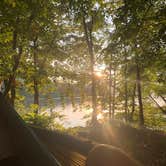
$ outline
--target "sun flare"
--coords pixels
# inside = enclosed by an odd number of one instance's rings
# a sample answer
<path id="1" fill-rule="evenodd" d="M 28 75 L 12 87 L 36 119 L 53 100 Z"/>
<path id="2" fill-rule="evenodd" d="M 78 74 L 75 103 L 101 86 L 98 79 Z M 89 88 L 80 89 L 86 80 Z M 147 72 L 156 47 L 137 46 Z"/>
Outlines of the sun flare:
<path id="1" fill-rule="evenodd" d="M 97 116 L 97 120 L 102 120 L 104 118 L 102 114 L 100 112 Z"/>
<path id="2" fill-rule="evenodd" d="M 95 74 L 98 78 L 101 78 L 103 75 L 101 71 L 96 71 Z"/>

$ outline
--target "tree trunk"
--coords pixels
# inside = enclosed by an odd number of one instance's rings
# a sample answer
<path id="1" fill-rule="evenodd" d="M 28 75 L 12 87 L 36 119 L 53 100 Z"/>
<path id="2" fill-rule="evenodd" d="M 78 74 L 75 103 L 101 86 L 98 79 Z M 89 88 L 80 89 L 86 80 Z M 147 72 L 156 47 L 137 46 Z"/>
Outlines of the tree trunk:
<path id="1" fill-rule="evenodd" d="M 86 41 L 87 44 L 90 57 L 90 63 L 91 77 L 92 89 L 91 87 L 92 102 L 92 106 L 93 110 L 92 115 L 92 121 L 91 119 L 92 125 L 97 123 L 97 103 L 96 86 L 95 74 L 94 70 L 95 60 L 93 49 L 93 42 L 92 35 L 93 23 L 93 19 L 92 17 L 91 23 L 91 27 L 87 25 L 86 21 L 85 20 L 85 16 L 83 16 L 83 24 L 84 30 Z"/>
<path id="2" fill-rule="evenodd" d="M 34 104 L 40 105 L 39 104 L 39 97 L 38 84 L 37 80 L 34 78 L 33 82 L 34 80 Z"/>
<path id="3" fill-rule="evenodd" d="M 15 86 L 11 85 L 13 84 L 14 81 L 15 83 L 16 72 L 18 68 L 22 53 L 22 47 L 20 46 L 19 45 L 18 50 L 19 52 L 14 54 L 13 59 L 14 63 L 13 67 L 12 72 L 10 75 L 8 80 L 5 80 L 5 89 L 4 93 L 3 93 L 6 98 L 8 96 L 8 92 L 11 90 L 11 105 L 12 103 L 14 107 L 15 94 Z M 18 33 L 17 26 L 19 22 L 19 18 L 17 16 L 16 20 L 16 24 L 14 29 L 13 34 L 12 48 L 16 53 L 17 43 Z M 10 89 L 12 88 L 12 90 Z M 12 96 L 13 94 L 14 96 Z"/>
<path id="4" fill-rule="evenodd" d="M 14 107 L 15 103 L 16 93 L 16 88 L 15 81 L 16 81 L 14 77 L 11 87 L 11 97 L 10 102 L 13 107 Z"/>
<path id="5" fill-rule="evenodd" d="M 15 87 L 16 89 L 15 84 L 15 80 L 16 82 L 15 77 L 14 75 L 13 78 L 11 81 L 11 88 L 10 89 L 11 93 L 11 97 L 10 102 L 13 107 L 14 107 L 15 102 L 16 92 Z M 16 50 L 17 44 L 17 24 L 16 27 L 13 33 L 13 50 Z M 18 55 L 17 54 L 17 52 L 15 56 L 14 54 L 14 59 L 13 57 L 15 66 L 16 64 L 19 65 L 16 63 L 19 63 L 17 60 L 18 57 L 17 57 Z M 13 67 L 13 72 L 15 72 L 14 69 Z M 16 22 L 18 22 L 17 20 Z"/>
<path id="6" fill-rule="evenodd" d="M 111 120 L 112 116 L 112 66 L 110 62 L 109 69 L 110 74 L 109 72 L 110 75 L 109 76 L 109 120 Z"/>
<path id="7" fill-rule="evenodd" d="M 141 127 L 142 126 L 144 125 L 144 117 L 143 110 L 142 95 L 142 91 L 141 82 L 140 69 L 138 64 L 136 64 L 136 76 L 137 90 L 138 95 L 139 109 L 139 117 L 140 123 L 139 121 Z"/>
<path id="8" fill-rule="evenodd" d="M 115 100 L 116 86 L 116 71 L 114 66 L 113 82 L 113 88 L 112 101 L 112 119 L 114 119 L 115 109 Z"/>
<path id="9" fill-rule="evenodd" d="M 38 84 L 37 67 L 38 63 L 37 54 L 37 49 L 36 51 L 37 47 L 37 36 L 34 41 L 34 48 L 33 52 L 34 50 L 33 55 L 34 65 L 34 69 L 35 73 L 33 78 L 34 88 L 34 104 L 38 105 L 39 107 L 39 93 Z M 35 113 L 38 113 L 38 107 L 35 111 Z"/>
<path id="10" fill-rule="evenodd" d="M 130 119 L 132 122 L 133 118 L 133 115 L 135 111 L 135 102 L 136 88 L 136 84 L 134 83 L 133 91 L 132 98 L 132 110 L 130 115 Z"/>
<path id="11" fill-rule="evenodd" d="M 8 80 L 5 80 L 5 90 L 3 94 L 5 95 L 3 96 L 7 96 L 7 95 L 11 88 L 11 85 L 13 81 L 15 78 L 16 72 L 18 68 L 22 53 L 22 47 L 20 47 L 19 50 L 19 52 L 17 56 L 15 56 L 14 61 L 15 62 L 12 70 L 12 74 L 10 76 Z"/>
<path id="12" fill-rule="evenodd" d="M 124 71 L 125 83 L 124 87 L 125 89 L 125 106 L 124 104 L 125 110 L 125 119 L 127 122 L 128 118 L 128 87 L 127 83 L 128 85 L 127 80 L 127 57 L 126 56 L 127 56 L 125 52 L 125 65 Z"/>

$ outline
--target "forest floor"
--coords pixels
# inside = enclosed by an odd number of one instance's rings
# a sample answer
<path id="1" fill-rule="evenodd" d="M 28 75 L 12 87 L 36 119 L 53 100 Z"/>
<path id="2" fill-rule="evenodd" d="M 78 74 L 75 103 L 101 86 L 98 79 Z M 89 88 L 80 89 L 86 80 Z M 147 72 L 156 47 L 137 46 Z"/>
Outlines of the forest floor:
<path id="1" fill-rule="evenodd" d="M 57 159 L 62 162 L 67 166 L 67 163 L 72 163 L 71 165 L 75 166 L 78 165 L 83 166 L 85 163 L 86 157 L 88 153 L 96 144 L 100 143 L 109 144 L 122 149 L 126 152 L 131 156 L 140 162 L 144 165 L 149 166 L 166 166 L 166 135 L 164 133 L 143 128 L 142 129 L 134 128 L 128 125 L 125 125 L 121 123 L 113 123 L 110 125 L 102 125 L 99 127 L 95 128 L 95 132 L 87 133 L 80 132 L 77 136 L 72 136 L 63 132 L 51 131 L 43 129 L 33 128 L 35 132 L 44 143 L 46 143 L 47 148 L 52 152 Z M 87 127 L 82 130 L 87 131 Z"/>
<path id="2" fill-rule="evenodd" d="M 98 142 L 99 143 L 109 144 L 118 147 L 122 149 L 128 153 L 134 158 L 139 161 L 144 165 L 149 166 L 165 166 L 166 164 L 166 135 L 164 132 L 158 131 L 154 131 L 149 129 L 143 128 L 135 128 L 130 125 L 125 124 L 120 122 L 113 122 L 110 124 L 106 124 L 102 125 L 99 127 L 95 128 L 94 132 L 91 134 L 86 136 L 90 139 Z"/>

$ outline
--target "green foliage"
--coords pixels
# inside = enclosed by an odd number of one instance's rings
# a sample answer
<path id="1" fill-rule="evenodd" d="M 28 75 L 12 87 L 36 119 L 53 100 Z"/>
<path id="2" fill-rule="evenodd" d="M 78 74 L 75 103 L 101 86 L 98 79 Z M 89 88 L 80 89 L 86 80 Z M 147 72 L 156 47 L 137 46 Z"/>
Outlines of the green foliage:
<path id="1" fill-rule="evenodd" d="M 63 131 L 71 135 L 77 136 L 80 131 L 82 131 L 83 128 L 78 126 L 79 127 L 68 128 Z"/>
<path id="2" fill-rule="evenodd" d="M 157 98 L 162 96 L 164 103 L 166 87 L 165 85 L 166 77 L 166 67 L 165 62 L 166 58 L 165 11 L 165 0 L 128 0 L 124 1 L 80 0 L 60 0 L 56 1 L 48 0 L 23 1 L 17 0 L 0 0 L 0 84 L 3 80 L 9 88 L 7 95 L 10 99 L 14 97 L 15 107 L 20 114 L 24 114 L 26 121 L 32 124 L 45 127 L 55 126 L 59 124 L 53 124 L 54 115 L 44 114 L 37 114 L 32 111 L 36 110 L 40 110 L 43 103 L 30 104 L 30 109 L 25 104 L 28 97 L 37 95 L 37 98 L 43 96 L 48 104 L 47 108 L 55 108 L 55 103 L 51 94 L 58 93 L 61 98 L 61 102 L 64 108 L 67 96 L 76 111 L 76 97 L 80 97 L 80 108 L 85 108 L 86 102 L 90 100 L 91 79 L 92 75 L 91 70 L 92 66 L 85 35 L 83 22 L 84 20 L 88 31 L 88 38 L 92 40 L 91 46 L 94 56 L 93 66 L 95 71 L 99 70 L 97 66 L 105 66 L 105 69 L 100 72 L 104 75 L 100 78 L 95 76 L 96 81 L 97 105 L 97 113 L 102 113 L 103 110 L 108 110 L 111 102 L 115 104 L 115 118 L 123 120 L 126 116 L 125 109 L 127 108 L 127 115 L 129 119 L 133 110 L 133 121 L 136 124 L 139 120 L 138 92 L 136 87 L 135 93 L 133 92 L 136 83 L 140 82 L 144 109 L 145 125 L 149 127 L 157 126 L 163 128 L 165 123 L 165 118 L 161 112 L 155 106 L 150 104 L 154 101 L 149 99 L 149 95 L 153 94 Z M 140 73 L 141 80 L 138 81 L 136 75 L 138 66 Z M 110 97 L 110 89 L 115 90 L 115 94 Z M 11 88 L 14 88 L 16 95 L 12 94 Z M 110 86 L 110 78 L 113 82 Z M 160 106 L 165 109 L 163 105 Z"/>
<path id="3" fill-rule="evenodd" d="M 166 121 L 165 115 L 157 108 L 156 107 L 152 107 L 146 106 L 145 109 L 146 107 L 145 118 L 146 116 L 145 124 L 146 126 L 155 130 L 161 130 L 166 131 L 165 125 Z"/>
<path id="4" fill-rule="evenodd" d="M 49 114 L 48 112 L 44 112 L 38 113 L 38 114 L 33 111 L 34 112 L 29 112 L 23 115 L 22 116 L 26 123 L 39 127 L 52 129 L 63 130 L 64 130 L 64 129 L 63 125 L 57 122 L 56 119 L 56 118 L 61 119 L 63 119 L 63 116 L 57 113 L 55 113 Z M 33 109 L 35 108 L 32 105 Z"/>
<path id="5" fill-rule="evenodd" d="M 51 124 L 53 120 L 51 116 L 50 118 L 47 114 L 37 114 L 33 112 L 32 112 L 25 114 L 23 117 L 23 119 L 29 124 L 34 125 L 40 127 L 45 127 L 43 128 L 50 127 Z"/>

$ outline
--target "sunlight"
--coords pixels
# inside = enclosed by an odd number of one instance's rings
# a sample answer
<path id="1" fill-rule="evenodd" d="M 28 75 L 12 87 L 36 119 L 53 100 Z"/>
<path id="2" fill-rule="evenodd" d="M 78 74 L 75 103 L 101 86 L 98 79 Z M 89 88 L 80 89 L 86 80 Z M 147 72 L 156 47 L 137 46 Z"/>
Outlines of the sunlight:
<path id="1" fill-rule="evenodd" d="M 97 120 L 101 120 L 105 118 L 103 116 L 100 112 L 97 116 Z"/>
<path id="2" fill-rule="evenodd" d="M 101 71 L 96 71 L 95 73 L 95 77 L 96 76 L 99 78 L 101 78 L 103 75 Z"/>
<path id="3" fill-rule="evenodd" d="M 92 108 L 83 108 L 84 109 L 82 109 L 84 113 L 85 111 L 85 114 L 90 114 L 94 111 L 93 110 Z"/>

